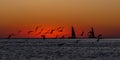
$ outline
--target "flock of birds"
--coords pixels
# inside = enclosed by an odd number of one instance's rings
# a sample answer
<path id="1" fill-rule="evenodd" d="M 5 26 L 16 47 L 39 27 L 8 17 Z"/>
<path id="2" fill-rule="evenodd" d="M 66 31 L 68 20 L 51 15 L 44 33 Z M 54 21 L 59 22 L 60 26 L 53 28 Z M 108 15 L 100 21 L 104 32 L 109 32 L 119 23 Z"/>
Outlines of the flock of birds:
<path id="1" fill-rule="evenodd" d="M 51 30 L 49 29 L 49 30 L 47 30 L 44 34 L 40 36 L 44 39 L 46 34 L 53 34 L 56 30 L 57 32 L 63 32 L 64 27 L 58 27 L 56 29 L 51 29 Z M 42 28 L 39 30 L 40 27 L 39 26 L 36 26 L 36 28 L 34 30 L 27 31 L 27 35 L 29 35 L 35 32 L 38 32 L 36 35 L 39 35 L 42 34 L 42 32 L 44 32 L 44 28 Z M 12 33 L 8 35 L 8 37 L 7 38 L 12 38 L 13 36 L 16 36 L 16 34 Z M 81 36 L 83 36 L 84 35 L 84 32 L 81 32 Z M 22 33 L 22 31 L 21 30 L 18 31 L 18 33 Z M 57 34 L 55 38 L 57 38 L 58 36 Z M 66 38 L 63 36 L 61 38 Z M 39 32 L 38 31 L 39 31 Z"/>
<path id="2" fill-rule="evenodd" d="M 42 28 L 39 30 L 40 27 L 38 26 L 36 26 L 34 30 L 27 31 L 27 35 L 29 35 L 35 32 L 37 32 L 36 36 L 37 35 L 41 35 L 41 36 L 44 40 L 46 38 L 46 34 L 54 34 L 55 31 L 59 32 L 63 32 L 64 27 L 58 27 L 54 29 L 50 29 L 46 31 L 43 31 L 46 29 Z M 102 34 L 99 34 L 97 37 L 97 41 L 98 43 L 101 38 L 102 38 Z M 9 38 L 7 39 L 14 37 L 12 36 L 16 36 L 16 34 L 12 33 L 10 35 L 9 34 L 7 38 Z M 81 37 L 85 36 L 84 35 L 84 31 L 81 32 Z M 19 29 L 18 33 L 22 33 L 21 29 L 20 31 Z M 58 36 L 57 34 L 55 38 L 58 38 Z M 65 38 L 63 35 L 61 38 Z M 78 43 L 78 41 L 75 42 Z M 43 32 L 44 32 L 44 33 L 43 34 Z"/>
<path id="3" fill-rule="evenodd" d="M 37 35 L 43 34 L 40 36 L 43 38 L 45 38 L 45 35 L 48 34 L 52 34 L 56 31 L 59 32 L 63 32 L 64 27 L 59 27 L 55 29 L 50 29 L 45 32 L 44 32 L 44 28 L 41 28 L 41 30 L 38 29 L 41 27 L 37 26 L 34 30 L 31 30 L 27 32 L 27 35 L 29 35 L 35 32 L 37 32 L 36 36 Z M 7 38 L 13 38 L 11 37 L 16 36 L 16 34 L 12 33 L 10 34 L 9 34 Z M 20 31 L 19 29 L 18 33 L 22 33 L 21 29 Z M 58 36 L 57 34 L 56 38 Z M 44 33 L 42 33 L 43 31 Z M 62 37 L 63 37 L 63 36 L 62 35 Z"/>

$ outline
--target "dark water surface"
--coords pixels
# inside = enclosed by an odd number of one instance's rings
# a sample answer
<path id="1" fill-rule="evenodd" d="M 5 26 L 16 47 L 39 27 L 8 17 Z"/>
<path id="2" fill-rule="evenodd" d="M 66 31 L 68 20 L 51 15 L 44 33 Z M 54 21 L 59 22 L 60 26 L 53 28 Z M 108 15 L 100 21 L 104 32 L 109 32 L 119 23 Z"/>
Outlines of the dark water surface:
<path id="1" fill-rule="evenodd" d="M 99 43 L 98 41 L 97 43 L 97 39 L 44 39 L 46 40 L 40 39 L 0 39 L 0 60 L 120 60 L 120 39 L 100 39 Z"/>

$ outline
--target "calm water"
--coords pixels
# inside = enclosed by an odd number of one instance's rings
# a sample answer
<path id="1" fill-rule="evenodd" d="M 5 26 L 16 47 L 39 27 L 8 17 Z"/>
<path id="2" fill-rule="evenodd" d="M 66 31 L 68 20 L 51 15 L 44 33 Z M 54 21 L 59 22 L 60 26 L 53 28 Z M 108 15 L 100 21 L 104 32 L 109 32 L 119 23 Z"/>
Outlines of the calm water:
<path id="1" fill-rule="evenodd" d="M 120 39 L 100 39 L 99 43 L 98 41 L 97 43 L 97 39 L 44 39 L 46 40 L 40 39 L 0 39 L 0 60 L 120 60 Z"/>

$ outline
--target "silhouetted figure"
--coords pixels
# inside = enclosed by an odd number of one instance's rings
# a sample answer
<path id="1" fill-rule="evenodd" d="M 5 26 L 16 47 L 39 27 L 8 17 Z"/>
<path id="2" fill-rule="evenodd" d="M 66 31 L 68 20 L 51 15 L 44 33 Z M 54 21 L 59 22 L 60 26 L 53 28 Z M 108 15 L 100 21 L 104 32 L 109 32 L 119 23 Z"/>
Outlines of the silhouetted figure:
<path id="1" fill-rule="evenodd" d="M 73 25 L 72 28 L 72 32 L 71 30 L 72 36 L 71 38 L 76 38 L 76 34 L 75 33 Z"/>
<path id="2" fill-rule="evenodd" d="M 97 42 L 100 42 L 98 41 L 102 38 L 102 34 L 99 34 L 98 37 Z"/>
<path id="3" fill-rule="evenodd" d="M 11 33 L 13 34 L 11 34 L 7 37 L 8 39 L 12 37 L 13 36 L 15 36 L 15 34 Z"/>
<path id="4" fill-rule="evenodd" d="M 56 46 L 60 47 L 64 45 L 64 43 L 60 43 Z"/>
<path id="5" fill-rule="evenodd" d="M 82 37 L 84 34 L 84 32 L 82 32 L 81 35 Z"/>
<path id="6" fill-rule="evenodd" d="M 95 38 L 94 31 L 93 27 L 92 27 L 90 32 L 88 32 L 89 34 L 89 38 Z"/>
<path id="7" fill-rule="evenodd" d="M 46 36 L 44 35 L 40 36 L 45 40 Z"/>
<path id="8" fill-rule="evenodd" d="M 32 33 L 34 31 L 28 31 L 28 35 Z"/>

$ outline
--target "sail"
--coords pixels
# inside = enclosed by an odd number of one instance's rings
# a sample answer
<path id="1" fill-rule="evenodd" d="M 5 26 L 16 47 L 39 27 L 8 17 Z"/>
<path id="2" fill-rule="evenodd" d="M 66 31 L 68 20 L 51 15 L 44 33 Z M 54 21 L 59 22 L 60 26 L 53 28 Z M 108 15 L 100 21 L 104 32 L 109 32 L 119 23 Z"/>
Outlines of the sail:
<path id="1" fill-rule="evenodd" d="M 89 38 L 95 38 L 95 35 L 93 27 L 92 27 L 90 32 L 88 32 L 89 34 Z"/>
<path id="2" fill-rule="evenodd" d="M 75 33 L 73 25 L 72 28 L 72 32 L 71 30 L 72 34 L 72 38 L 76 38 L 76 34 Z"/>

